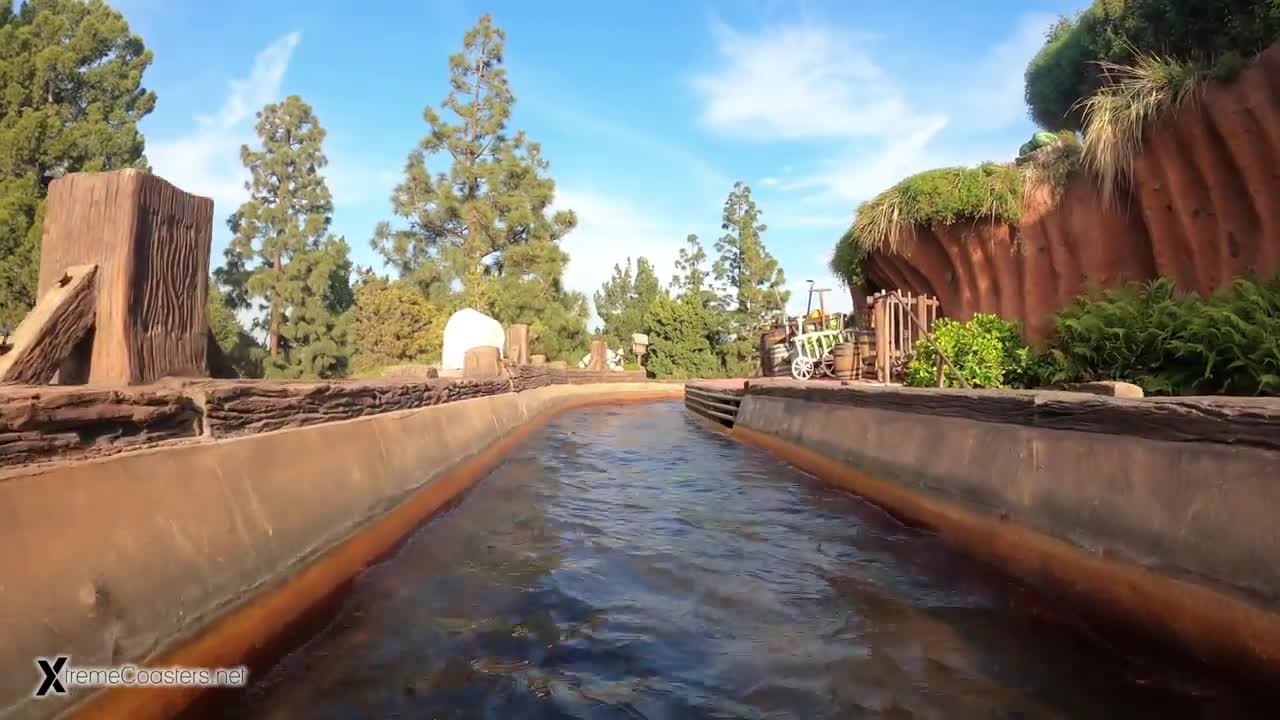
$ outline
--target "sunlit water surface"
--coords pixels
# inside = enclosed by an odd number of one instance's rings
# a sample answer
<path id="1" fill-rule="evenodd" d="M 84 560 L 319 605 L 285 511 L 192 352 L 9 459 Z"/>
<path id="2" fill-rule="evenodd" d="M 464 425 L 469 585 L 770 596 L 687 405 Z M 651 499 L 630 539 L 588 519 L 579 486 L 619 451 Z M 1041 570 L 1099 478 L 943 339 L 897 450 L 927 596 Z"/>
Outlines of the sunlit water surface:
<path id="1" fill-rule="evenodd" d="M 830 489 L 768 454 L 730 441 L 673 402 L 573 411 L 536 433 L 458 505 L 419 530 L 393 559 L 361 575 L 332 626 L 214 713 L 226 717 L 312 720 L 382 718 L 798 718 L 1226 717 L 1244 715 L 1225 692 L 1192 675 L 1112 647 L 1101 638 L 1045 619 L 1045 604 L 1017 585 L 960 556 L 930 532 L 905 527 L 856 497 Z"/>

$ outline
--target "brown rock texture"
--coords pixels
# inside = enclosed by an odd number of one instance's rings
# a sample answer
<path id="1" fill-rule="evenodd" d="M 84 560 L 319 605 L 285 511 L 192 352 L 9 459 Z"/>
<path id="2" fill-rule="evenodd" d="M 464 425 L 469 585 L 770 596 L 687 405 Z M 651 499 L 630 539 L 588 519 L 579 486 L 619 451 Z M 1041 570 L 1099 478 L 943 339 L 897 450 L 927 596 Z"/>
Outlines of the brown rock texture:
<path id="1" fill-rule="evenodd" d="M 967 390 L 824 383 L 771 378 L 751 381 L 746 393 L 752 395 L 801 399 L 824 403 L 914 414 L 956 417 L 986 422 L 1137 437 L 1174 442 L 1207 442 L 1248 446 L 1280 451 L 1280 399 L 1203 397 L 1125 399 L 1077 392 L 997 390 Z M 699 382 L 690 386 L 716 390 L 716 385 Z"/>
<path id="2" fill-rule="evenodd" d="M 201 411 L 193 399 L 172 388 L 100 389 L 61 387 L 0 386 L 0 469 L 57 458 L 110 454 L 172 440 L 197 438 L 202 432 Z"/>
<path id="3" fill-rule="evenodd" d="M 208 377 L 206 298 L 213 217 L 213 201 L 186 193 L 162 179 L 136 169 L 99 173 L 74 173 L 51 182 L 43 231 L 39 286 L 41 296 L 55 285 L 68 266 L 97 264 L 97 310 L 87 382 L 98 385 L 144 384 L 171 375 Z"/>
<path id="4" fill-rule="evenodd" d="M 258 433 L 348 419 L 382 413 L 419 408 L 476 397 L 510 392 L 510 383 L 505 377 L 414 381 L 388 380 L 317 382 L 242 381 L 193 383 L 190 388 L 201 393 L 210 433 L 216 438 Z"/>
<path id="5" fill-rule="evenodd" d="M 29 312 L 9 340 L 9 344 L 0 348 L 0 381 L 34 385 L 48 383 L 72 354 L 76 346 L 93 327 L 96 302 L 95 265 L 69 267 L 65 276 L 40 298 L 35 308 Z"/>
<path id="6" fill-rule="evenodd" d="M 1229 84 L 1210 83 L 1198 104 L 1188 106 L 1151 128 L 1134 168 L 1133 192 L 1114 206 L 1105 205 L 1087 177 L 1076 177 L 1056 203 L 1045 193 L 1028 193 L 1020 226 L 978 222 L 919 229 L 902 256 L 876 252 L 868 258 L 866 272 L 872 286 L 938 296 L 945 316 L 964 320 L 981 311 L 1023 321 L 1028 340 L 1043 340 L 1052 330 L 1052 314 L 1090 287 L 1108 287 L 1165 276 L 1175 279 L 1180 287 L 1207 295 L 1243 273 L 1269 276 L 1280 272 L 1280 43 L 1264 52 Z"/>

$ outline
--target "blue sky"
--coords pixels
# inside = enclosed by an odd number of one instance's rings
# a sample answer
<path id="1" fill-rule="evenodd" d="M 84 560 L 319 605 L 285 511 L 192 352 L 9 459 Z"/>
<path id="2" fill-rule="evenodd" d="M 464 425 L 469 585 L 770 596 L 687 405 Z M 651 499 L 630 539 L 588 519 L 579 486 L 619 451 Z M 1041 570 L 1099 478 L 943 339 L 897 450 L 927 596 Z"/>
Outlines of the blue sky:
<path id="1" fill-rule="evenodd" d="M 381 267 L 368 242 L 377 221 L 390 218 L 389 195 L 409 151 L 425 132 L 422 108 L 441 103 L 447 92 L 447 56 L 459 49 L 462 35 L 484 11 L 508 34 L 507 65 L 517 102 L 512 123 L 541 143 L 558 185 L 557 205 L 576 210 L 581 224 L 564 242 L 572 257 L 567 284 L 590 295 L 628 255 L 650 257 L 665 280 L 686 234 L 697 233 L 711 255 L 725 196 L 738 178 L 751 185 L 767 225 L 766 243 L 785 268 L 794 309 L 804 309 L 807 278 L 836 289 L 825 262 L 858 203 L 911 173 L 932 167 L 1010 159 L 1033 131 L 1023 103 L 1022 71 L 1055 16 L 1077 10 L 1084 1 L 1023 0 L 941 3 L 931 0 L 870 0 L 823 3 L 770 1 L 609 3 L 595 2 L 316 0 L 308 2 L 120 0 L 115 2 L 156 55 L 144 82 L 158 93 L 157 110 L 142 123 L 154 171 L 187 190 L 214 198 L 219 219 L 214 238 L 215 264 L 229 236 L 221 220 L 245 199 L 238 147 L 253 140 L 253 113 L 264 104 L 297 92 L 311 103 L 327 132 L 328 180 L 335 197 L 334 230 L 348 238 L 356 263 Z M 848 307 L 847 293 L 830 297 L 838 308 Z"/>

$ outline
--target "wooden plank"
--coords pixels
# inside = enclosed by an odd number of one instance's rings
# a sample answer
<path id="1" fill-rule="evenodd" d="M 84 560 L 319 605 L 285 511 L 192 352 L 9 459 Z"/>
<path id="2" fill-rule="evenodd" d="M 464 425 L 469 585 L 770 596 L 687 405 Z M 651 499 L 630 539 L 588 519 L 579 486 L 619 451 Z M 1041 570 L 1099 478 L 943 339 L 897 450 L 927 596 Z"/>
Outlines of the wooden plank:
<path id="1" fill-rule="evenodd" d="M 686 397 L 686 402 L 695 402 L 705 407 L 721 410 L 735 414 L 740 408 L 736 405 L 709 400 L 695 396 L 690 396 Z"/>
<path id="2" fill-rule="evenodd" d="M 740 395 L 735 395 L 724 393 L 719 393 L 686 386 L 685 391 L 686 395 L 692 394 L 708 398 L 722 400 L 731 402 L 740 403 L 742 398 Z"/>
<path id="3" fill-rule="evenodd" d="M 58 281 L 40 297 L 35 308 L 26 316 L 0 352 L 0 381 L 30 385 L 46 384 L 70 356 L 79 342 L 93 328 L 96 306 L 96 264 L 69 267 Z"/>
<path id="4" fill-rule="evenodd" d="M 731 423 L 736 423 L 736 417 L 712 410 L 694 405 L 692 405 L 687 402 L 685 403 L 688 408 L 696 413 L 714 417 L 724 420 Z"/>
<path id="5" fill-rule="evenodd" d="M 528 325 L 522 324 L 513 324 L 507 329 L 506 342 L 506 359 L 508 363 L 518 366 L 526 365 L 530 363 L 529 352 Z"/>

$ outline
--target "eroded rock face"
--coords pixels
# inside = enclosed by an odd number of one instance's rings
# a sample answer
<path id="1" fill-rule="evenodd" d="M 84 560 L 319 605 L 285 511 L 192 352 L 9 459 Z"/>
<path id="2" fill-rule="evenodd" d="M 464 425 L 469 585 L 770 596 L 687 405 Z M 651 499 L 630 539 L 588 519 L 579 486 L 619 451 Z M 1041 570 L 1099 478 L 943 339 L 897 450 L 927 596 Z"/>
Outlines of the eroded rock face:
<path id="1" fill-rule="evenodd" d="M 1208 294 L 1242 274 L 1272 275 L 1280 272 L 1280 43 L 1268 49 L 1230 84 L 1210 84 L 1198 105 L 1187 107 L 1148 133 L 1144 148 L 1135 165 L 1134 193 L 1111 208 L 1102 202 L 1089 178 L 1078 177 L 1055 205 L 1045 193 L 1027 196 L 1020 227 L 980 222 L 919 229 L 915 240 L 902 255 L 872 254 L 867 261 L 866 273 L 873 286 L 938 296 L 946 316 L 965 320 L 977 312 L 990 312 L 1023 322 L 1030 340 L 1044 339 L 1052 329 L 1051 315 L 1090 286 L 1108 287 L 1168 275 L 1183 288 Z"/>

